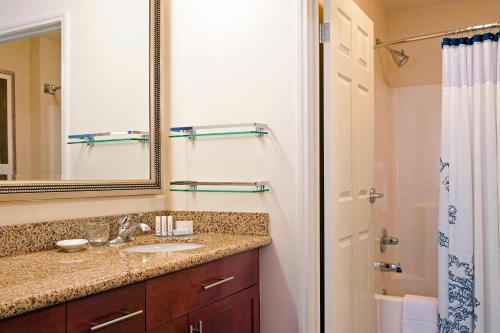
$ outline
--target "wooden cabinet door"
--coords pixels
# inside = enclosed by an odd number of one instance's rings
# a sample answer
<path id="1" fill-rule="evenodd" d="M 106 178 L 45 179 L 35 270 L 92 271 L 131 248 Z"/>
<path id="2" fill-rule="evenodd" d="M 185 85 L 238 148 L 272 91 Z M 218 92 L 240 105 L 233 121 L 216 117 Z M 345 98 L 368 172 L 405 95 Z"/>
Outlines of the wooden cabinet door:
<path id="1" fill-rule="evenodd" d="M 49 308 L 31 312 L 24 315 L 19 316 L 1 321 L 0 322 L 0 333 L 65 333 L 65 305 L 61 304 Z"/>
<path id="2" fill-rule="evenodd" d="M 240 292 L 189 314 L 189 318 L 190 332 L 217 333 L 260 333 L 259 300 L 259 289 L 258 285 Z"/>
<path id="3" fill-rule="evenodd" d="M 184 316 L 184 317 L 179 318 L 170 322 L 157 327 L 147 331 L 147 333 L 188 333 L 189 331 L 188 320 L 188 316 Z"/>

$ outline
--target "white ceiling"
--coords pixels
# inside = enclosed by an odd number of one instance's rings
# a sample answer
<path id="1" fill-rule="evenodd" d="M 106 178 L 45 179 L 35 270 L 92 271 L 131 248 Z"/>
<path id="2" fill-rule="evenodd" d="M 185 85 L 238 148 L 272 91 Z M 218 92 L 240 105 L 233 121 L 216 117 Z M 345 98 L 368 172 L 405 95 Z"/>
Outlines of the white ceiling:
<path id="1" fill-rule="evenodd" d="M 461 0 L 380 0 L 386 8 L 391 11 L 396 10 L 400 10 L 413 9 L 417 8 L 433 6 L 448 3 L 457 2 Z"/>

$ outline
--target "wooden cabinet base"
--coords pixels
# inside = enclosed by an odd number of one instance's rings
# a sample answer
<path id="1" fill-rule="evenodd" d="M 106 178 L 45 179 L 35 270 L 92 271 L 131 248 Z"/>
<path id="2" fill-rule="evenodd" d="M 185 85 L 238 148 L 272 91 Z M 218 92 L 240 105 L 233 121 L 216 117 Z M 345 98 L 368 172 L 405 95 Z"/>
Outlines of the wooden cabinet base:
<path id="1" fill-rule="evenodd" d="M 63 304 L 0 321 L 0 333 L 86 333 L 92 331 L 107 333 L 186 333 L 190 332 L 217 333 L 260 333 L 259 314 L 259 252 L 255 249 L 202 265 L 156 278 L 103 292 L 78 299 Z"/>
<path id="2" fill-rule="evenodd" d="M 0 333 L 65 333 L 65 305 L 61 304 L 53 307 L 37 311 L 31 312 L 30 313 L 2 321 L 0 321 Z"/>

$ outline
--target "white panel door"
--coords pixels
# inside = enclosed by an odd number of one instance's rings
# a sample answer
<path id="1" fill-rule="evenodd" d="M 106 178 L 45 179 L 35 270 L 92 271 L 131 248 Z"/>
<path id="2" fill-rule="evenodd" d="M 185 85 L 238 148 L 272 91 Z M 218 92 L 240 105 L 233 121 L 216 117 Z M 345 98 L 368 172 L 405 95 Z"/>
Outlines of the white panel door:
<path id="1" fill-rule="evenodd" d="M 325 305 L 326 333 L 367 333 L 374 332 L 373 269 L 373 233 L 371 221 L 371 206 L 368 195 L 373 183 L 374 160 L 373 145 L 374 139 L 373 120 L 374 106 L 373 23 L 352 0 L 330 0 L 325 7 L 325 21 L 330 23 L 331 29 L 330 43 L 324 45 L 325 106 L 324 111 L 325 143 Z"/>

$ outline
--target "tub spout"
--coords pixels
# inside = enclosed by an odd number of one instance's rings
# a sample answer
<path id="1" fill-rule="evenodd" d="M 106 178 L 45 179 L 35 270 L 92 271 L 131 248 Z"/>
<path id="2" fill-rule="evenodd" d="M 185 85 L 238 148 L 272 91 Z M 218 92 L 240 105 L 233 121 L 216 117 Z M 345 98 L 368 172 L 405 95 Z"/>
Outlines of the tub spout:
<path id="1" fill-rule="evenodd" d="M 383 272 L 391 272 L 402 273 L 402 269 L 400 263 L 394 264 L 395 263 L 377 262 L 374 264 L 375 269 L 380 271 Z"/>

